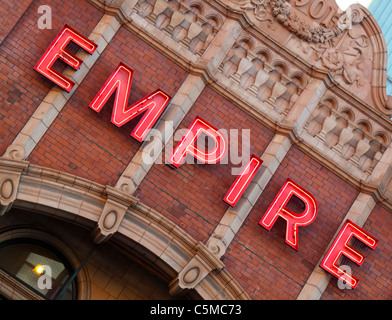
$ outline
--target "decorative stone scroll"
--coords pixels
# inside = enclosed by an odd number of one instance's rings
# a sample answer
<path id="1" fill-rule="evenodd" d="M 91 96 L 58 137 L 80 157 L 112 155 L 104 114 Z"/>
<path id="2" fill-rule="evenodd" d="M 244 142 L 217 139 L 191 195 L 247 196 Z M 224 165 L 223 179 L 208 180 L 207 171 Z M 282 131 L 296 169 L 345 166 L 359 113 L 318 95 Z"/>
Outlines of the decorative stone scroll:
<path id="1" fill-rule="evenodd" d="M 310 23 L 305 21 L 297 14 L 292 10 L 292 6 L 288 1 L 280 0 L 249 0 L 241 6 L 245 9 L 253 9 L 257 19 L 262 21 L 267 19 L 267 14 L 270 13 L 276 20 L 290 31 L 300 38 L 308 42 L 319 43 L 324 43 L 340 35 L 353 24 L 357 24 L 361 22 L 365 16 L 363 11 L 360 6 L 353 5 L 344 14 L 340 16 L 338 21 L 334 27 L 330 28 L 325 28 L 314 22 Z M 318 17 L 315 13 L 313 17 Z"/>
<path id="2" fill-rule="evenodd" d="M 3 156 L 3 158 L 14 160 L 23 160 L 26 156 L 26 151 L 23 145 L 10 145 Z"/>

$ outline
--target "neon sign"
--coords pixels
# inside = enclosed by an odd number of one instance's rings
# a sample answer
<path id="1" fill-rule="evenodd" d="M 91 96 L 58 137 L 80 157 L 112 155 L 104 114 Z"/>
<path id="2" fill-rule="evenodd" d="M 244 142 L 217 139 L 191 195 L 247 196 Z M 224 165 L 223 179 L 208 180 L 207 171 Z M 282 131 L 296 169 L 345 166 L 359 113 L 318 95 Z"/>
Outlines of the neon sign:
<path id="1" fill-rule="evenodd" d="M 133 74 L 133 70 L 121 62 L 116 69 L 108 79 L 91 103 L 89 107 L 99 113 L 114 91 L 116 91 L 116 97 L 114 103 L 111 122 L 119 128 L 140 114 L 144 113 L 144 115 L 130 135 L 141 143 L 156 122 L 170 101 L 171 97 L 159 89 L 127 108 L 128 98 L 130 93 Z"/>
<path id="2" fill-rule="evenodd" d="M 253 154 L 248 164 L 244 168 L 231 187 L 224 198 L 225 202 L 234 207 L 250 183 L 260 167 L 263 161 Z"/>
<path id="3" fill-rule="evenodd" d="M 85 37 L 67 25 L 66 24 L 56 37 L 34 68 L 38 72 L 48 78 L 66 91 L 70 92 L 75 85 L 72 81 L 55 70 L 52 67 L 56 60 L 60 59 L 72 67 L 77 70 L 81 67 L 82 60 L 70 53 L 64 48 L 72 41 L 89 53 L 93 54 L 97 47 L 95 43 Z"/>
<path id="4" fill-rule="evenodd" d="M 283 186 L 265 214 L 258 224 L 270 231 L 279 216 L 286 220 L 286 235 L 285 239 L 286 243 L 298 251 L 298 226 L 306 226 L 312 223 L 316 218 L 318 209 L 316 200 L 311 194 L 294 182 L 288 179 Z M 298 214 L 292 211 L 286 207 L 290 200 L 294 196 L 298 197 L 305 204 L 305 208 L 303 212 Z"/>
<path id="5" fill-rule="evenodd" d="M 175 149 L 169 161 L 174 167 L 178 168 L 185 158 L 187 153 L 206 164 L 214 164 L 220 161 L 227 153 L 227 142 L 223 135 L 214 127 L 200 117 L 196 117 L 179 144 Z M 196 142 L 198 138 L 202 133 L 213 139 L 215 145 L 214 149 L 208 152 L 197 147 Z"/>
<path id="6" fill-rule="evenodd" d="M 359 280 L 355 277 L 350 275 L 347 273 L 337 265 L 339 258 L 343 255 L 353 261 L 360 266 L 363 264 L 365 257 L 348 245 L 348 244 L 353 236 L 372 249 L 376 247 L 378 240 L 362 229 L 349 220 L 347 220 L 325 257 L 320 266 L 327 271 L 339 279 L 341 279 L 354 289 L 357 285 Z"/>
<path id="7" fill-rule="evenodd" d="M 121 62 L 116 69 L 106 81 L 88 107 L 99 113 L 116 90 L 111 122 L 120 127 L 139 115 L 144 114 L 130 135 L 141 143 L 163 112 L 171 99 L 166 93 L 158 89 L 127 108 L 133 75 L 133 70 Z M 258 224 L 270 231 L 279 217 L 286 219 L 286 227 L 285 242 L 294 249 L 298 251 L 298 227 L 308 226 L 316 219 L 318 208 L 315 198 L 307 191 L 289 178 L 284 184 L 264 215 Z M 212 125 L 200 117 L 196 117 L 171 156 L 168 162 L 177 169 L 184 161 L 187 154 L 206 164 L 214 164 L 222 160 L 227 153 L 228 144 L 224 136 Z M 52 68 L 58 58 L 77 70 L 83 61 L 65 50 L 66 46 L 72 41 L 91 54 L 96 50 L 97 45 L 71 28 L 65 25 L 38 62 L 34 69 L 70 93 L 74 86 L 73 82 Z M 337 264 L 340 257 L 344 255 L 359 265 L 363 263 L 365 257 L 348 245 L 349 241 L 354 236 L 372 249 L 376 247 L 378 240 L 351 222 L 347 220 L 321 264 L 322 268 L 336 277 L 343 280 L 353 288 L 357 287 L 358 279 L 345 273 Z M 253 154 L 250 160 L 235 181 L 223 199 L 227 204 L 234 207 L 245 191 L 261 166 L 263 161 Z M 214 146 L 213 150 L 206 150 L 197 146 L 198 138 L 203 134 L 212 139 Z M 290 200 L 294 197 L 298 198 L 304 206 L 303 212 L 295 213 L 289 207 Z"/>

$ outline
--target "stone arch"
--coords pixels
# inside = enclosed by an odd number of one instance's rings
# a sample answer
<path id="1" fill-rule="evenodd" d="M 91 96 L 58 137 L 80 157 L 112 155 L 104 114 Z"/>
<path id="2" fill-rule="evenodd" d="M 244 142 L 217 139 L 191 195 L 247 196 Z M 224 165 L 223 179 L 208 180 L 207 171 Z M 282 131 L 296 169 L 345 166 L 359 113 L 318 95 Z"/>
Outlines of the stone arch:
<path id="1" fill-rule="evenodd" d="M 387 132 L 382 131 L 378 131 L 374 133 L 374 135 L 375 139 L 380 143 L 384 145 L 389 145 L 391 141 L 390 137 Z"/>
<path id="2" fill-rule="evenodd" d="M 208 16 L 207 14 L 205 18 L 214 28 L 219 29 L 221 28 L 224 22 L 221 16 L 216 14 L 209 14 Z"/>
<path id="3" fill-rule="evenodd" d="M 266 48 L 259 48 L 258 50 L 257 48 L 255 55 L 263 60 L 263 62 L 270 63 L 272 59 L 272 55 L 270 51 Z"/>
<path id="4" fill-rule="evenodd" d="M 325 96 L 320 103 L 320 105 L 324 105 L 331 109 L 332 110 L 337 110 L 339 105 L 339 104 L 335 97 L 331 96 Z"/>
<path id="5" fill-rule="evenodd" d="M 193 1 L 188 4 L 188 5 L 195 14 L 199 15 L 204 16 L 205 12 L 205 8 L 204 8 L 203 4 L 198 1 Z"/>
<path id="6" fill-rule="evenodd" d="M 341 115 L 347 120 L 353 122 L 355 121 L 355 113 L 349 108 L 351 107 L 344 107 L 340 112 Z"/>
<path id="7" fill-rule="evenodd" d="M 289 71 L 289 66 L 284 62 L 280 60 L 275 60 L 272 64 L 275 69 L 276 70 L 281 74 L 288 75 L 290 70 Z"/>
<path id="8" fill-rule="evenodd" d="M 308 82 L 308 80 L 304 74 L 300 72 L 296 71 L 291 74 L 290 75 L 289 77 L 299 88 L 303 89 L 307 86 Z"/>
<path id="9" fill-rule="evenodd" d="M 132 196 L 125 194 L 121 190 L 108 186 L 104 186 L 85 179 L 52 169 L 32 165 L 25 161 L 16 161 L 9 159 L 0 158 L 0 177 L 4 179 L 14 179 L 13 188 L 10 193 L 10 197 L 4 200 L 0 194 L 0 212 L 5 213 L 12 207 L 31 210 L 58 219 L 66 220 L 91 229 L 94 241 L 100 243 L 112 237 L 126 246 L 128 240 L 133 243 L 143 252 L 148 264 L 159 266 L 160 271 L 170 277 L 169 290 L 172 295 L 182 295 L 192 288 L 204 299 L 250 299 L 247 294 L 225 268 L 223 264 L 216 255 L 202 243 L 195 240 L 182 229 L 156 211 L 140 203 Z"/>
<path id="10" fill-rule="evenodd" d="M 242 34 L 236 42 L 236 46 L 240 46 L 244 48 L 244 49 L 249 51 L 253 51 L 254 47 L 254 39 L 248 35 Z"/>
<path id="11" fill-rule="evenodd" d="M 360 120 L 358 120 L 357 125 L 361 130 L 369 134 L 371 134 L 373 130 L 370 122 L 364 119 Z"/>

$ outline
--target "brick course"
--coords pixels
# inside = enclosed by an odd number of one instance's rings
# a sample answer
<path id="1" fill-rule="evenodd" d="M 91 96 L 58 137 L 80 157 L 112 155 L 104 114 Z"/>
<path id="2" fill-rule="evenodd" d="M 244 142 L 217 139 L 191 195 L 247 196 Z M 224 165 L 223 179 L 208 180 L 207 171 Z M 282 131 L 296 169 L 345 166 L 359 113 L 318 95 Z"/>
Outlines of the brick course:
<path id="1" fill-rule="evenodd" d="M 359 192 L 295 147 L 292 147 L 272 178 L 251 212 L 229 247 L 223 261 L 229 271 L 239 282 L 253 299 L 295 299 L 310 275 L 345 215 L 350 208 Z M 317 199 L 319 211 L 315 221 L 307 227 L 299 227 L 299 251 L 297 252 L 285 243 L 285 233 L 286 223 L 280 217 L 270 231 L 260 226 L 259 222 L 288 177 L 307 190 Z"/>
<path id="2" fill-rule="evenodd" d="M 86 77 L 27 160 L 32 163 L 71 173 L 102 184 L 114 185 L 141 144 L 130 136 L 132 130 L 140 119 L 142 115 L 119 128 L 110 122 L 115 94 L 107 102 L 99 114 L 88 107 L 107 79 L 122 61 L 134 70 L 129 105 L 137 101 L 158 88 L 173 96 L 185 78 L 186 72 L 124 28 L 121 28 Z"/>
<path id="3" fill-rule="evenodd" d="M 24 13 L 28 8 L 32 2 L 32 0 L 3 0 L 0 7 L 0 45 L 8 35 Z"/>

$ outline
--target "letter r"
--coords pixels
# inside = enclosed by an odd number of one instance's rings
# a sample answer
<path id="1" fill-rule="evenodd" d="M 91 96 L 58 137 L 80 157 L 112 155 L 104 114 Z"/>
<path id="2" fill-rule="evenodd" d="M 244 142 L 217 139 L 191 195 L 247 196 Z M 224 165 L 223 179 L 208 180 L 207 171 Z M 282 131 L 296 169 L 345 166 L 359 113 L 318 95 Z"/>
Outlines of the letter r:
<path id="1" fill-rule="evenodd" d="M 285 239 L 286 243 L 298 251 L 298 226 L 306 226 L 312 223 L 316 218 L 318 209 L 316 201 L 312 195 L 304 189 L 289 179 L 288 179 L 283 186 L 265 214 L 258 224 L 270 231 L 279 216 L 286 220 L 286 235 Z M 292 196 L 296 196 L 305 204 L 305 208 L 303 212 L 299 214 L 293 212 L 286 207 Z"/>

